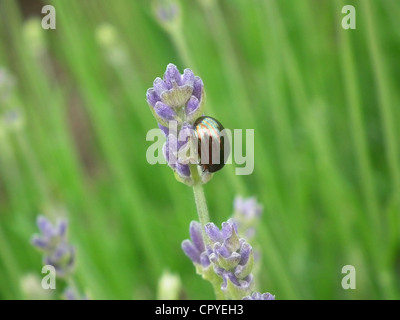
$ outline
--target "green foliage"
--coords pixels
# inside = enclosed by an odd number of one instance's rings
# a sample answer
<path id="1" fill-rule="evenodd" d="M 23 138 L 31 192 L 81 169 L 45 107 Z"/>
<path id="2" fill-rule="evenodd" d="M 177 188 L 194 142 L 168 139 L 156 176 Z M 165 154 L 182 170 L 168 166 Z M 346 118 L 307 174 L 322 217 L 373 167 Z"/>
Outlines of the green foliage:
<path id="1" fill-rule="evenodd" d="M 263 259 L 258 290 L 271 292 L 278 299 L 367 299 L 400 298 L 398 264 L 400 244 L 400 191 L 399 122 L 400 48 L 398 22 L 400 7 L 398 0 L 373 1 L 247 0 L 200 1 L 181 1 L 180 28 L 164 29 L 155 19 L 150 1 L 138 0 L 59 0 L 49 1 L 57 10 L 57 30 L 40 29 L 42 4 L 35 1 L 28 13 L 14 0 L 2 0 L 0 4 L 0 67 L 5 67 L 15 78 L 14 90 L 6 105 L 0 105 L 0 117 L 8 109 L 18 109 L 22 118 L 19 126 L 13 127 L 1 123 L 0 134 L 0 299 L 25 298 L 19 283 L 28 274 L 41 275 L 41 256 L 30 246 L 29 239 L 36 230 L 35 219 L 38 213 L 50 216 L 64 210 L 70 221 L 70 240 L 77 248 L 76 283 L 95 299 L 147 299 L 156 297 L 157 282 L 165 269 L 180 275 L 188 299 L 214 299 L 212 287 L 195 273 L 192 263 L 180 249 L 181 240 L 188 238 L 189 222 L 197 218 L 192 189 L 177 182 L 167 165 L 149 165 L 146 160 L 146 132 L 157 125 L 145 100 L 146 90 L 171 61 L 182 70 L 188 67 L 203 79 L 207 96 L 206 113 L 220 120 L 226 128 L 255 129 L 255 172 L 249 176 L 235 176 L 233 165 L 228 165 L 204 186 L 211 220 L 218 225 L 232 214 L 232 202 L 235 195 L 256 196 L 265 207 L 257 235 Z M 341 7 L 352 3 L 357 9 L 357 30 L 343 30 Z M 356 266 L 357 290 L 343 290 L 341 268 L 348 264 Z"/>

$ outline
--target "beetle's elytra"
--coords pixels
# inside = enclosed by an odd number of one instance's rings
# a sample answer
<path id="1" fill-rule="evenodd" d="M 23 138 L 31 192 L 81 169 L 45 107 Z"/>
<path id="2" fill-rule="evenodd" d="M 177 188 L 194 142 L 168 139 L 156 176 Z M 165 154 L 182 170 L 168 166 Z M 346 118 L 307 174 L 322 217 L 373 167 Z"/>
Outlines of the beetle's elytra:
<path id="1" fill-rule="evenodd" d="M 224 141 L 228 138 L 221 133 L 224 128 L 218 120 L 208 116 L 202 116 L 195 121 L 194 125 L 195 131 L 198 141 L 198 150 L 199 164 L 202 168 L 203 171 L 216 172 L 224 167 L 226 160 L 224 154 L 229 154 L 229 150 L 225 150 Z M 227 147 L 230 145 L 227 142 Z"/>

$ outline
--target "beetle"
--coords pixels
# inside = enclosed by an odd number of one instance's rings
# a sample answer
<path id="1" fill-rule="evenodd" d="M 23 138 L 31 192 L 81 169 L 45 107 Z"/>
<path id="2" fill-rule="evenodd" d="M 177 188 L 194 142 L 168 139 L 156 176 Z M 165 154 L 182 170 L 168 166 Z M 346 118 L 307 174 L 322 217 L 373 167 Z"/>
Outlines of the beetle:
<path id="1" fill-rule="evenodd" d="M 214 118 L 207 116 L 201 116 L 194 123 L 194 129 L 196 137 L 198 141 L 198 154 L 199 164 L 203 171 L 207 171 L 211 173 L 215 172 L 223 168 L 227 159 L 225 159 L 225 152 L 228 156 L 230 150 L 224 148 L 229 148 L 229 143 L 226 143 L 226 147 L 224 142 L 229 142 L 227 137 L 221 132 L 225 129 L 220 122 Z M 219 158 L 218 155 L 218 149 L 219 151 Z"/>

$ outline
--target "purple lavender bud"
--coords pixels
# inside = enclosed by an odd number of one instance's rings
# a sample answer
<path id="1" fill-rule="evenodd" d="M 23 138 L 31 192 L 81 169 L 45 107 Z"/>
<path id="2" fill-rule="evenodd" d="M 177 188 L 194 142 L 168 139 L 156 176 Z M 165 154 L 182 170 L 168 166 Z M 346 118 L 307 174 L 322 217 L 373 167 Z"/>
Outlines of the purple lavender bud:
<path id="1" fill-rule="evenodd" d="M 163 103 L 160 101 L 158 101 L 155 105 L 154 110 L 158 117 L 160 117 L 165 123 L 169 121 L 174 120 L 177 116 L 175 112 L 167 105 Z"/>
<path id="2" fill-rule="evenodd" d="M 58 232 L 59 236 L 63 238 L 67 237 L 66 236 L 66 232 L 68 227 L 68 222 L 66 220 L 62 220 L 60 221 L 59 222 L 57 226 L 58 230 Z"/>
<path id="3" fill-rule="evenodd" d="M 82 296 L 73 289 L 71 287 L 67 287 L 64 291 L 62 297 L 66 300 L 89 300 L 87 296 L 86 295 L 82 295 Z"/>
<path id="4" fill-rule="evenodd" d="M 201 101 L 203 97 L 204 93 L 203 91 L 204 87 L 204 85 L 202 80 L 200 77 L 196 76 L 194 79 L 193 92 L 194 93 L 192 93 L 195 98 L 197 98 L 198 101 Z"/>
<path id="5" fill-rule="evenodd" d="M 243 298 L 242 300 L 275 300 L 275 296 L 267 292 L 262 294 L 258 292 L 254 292 L 254 293 L 250 295 Z"/>
<path id="6" fill-rule="evenodd" d="M 231 290 L 245 292 L 250 292 L 254 286 L 254 283 L 253 278 L 251 274 L 246 277 L 242 279 L 238 279 L 232 272 L 222 269 L 217 270 L 219 269 L 214 268 L 217 274 L 221 276 L 223 280 L 221 287 L 222 290 L 225 291 Z"/>
<path id="7" fill-rule="evenodd" d="M 183 75 L 182 75 L 180 80 L 182 86 L 186 85 L 191 87 L 192 88 L 192 92 L 190 93 L 193 93 L 195 78 L 195 76 L 191 69 L 187 69 L 189 68 L 185 69 Z M 176 69 L 178 72 L 179 75 L 179 71 Z M 174 67 L 176 68 L 175 65 Z"/>
<path id="8" fill-rule="evenodd" d="M 186 240 L 183 241 L 181 245 L 182 249 L 187 256 L 192 260 L 192 262 L 200 264 L 200 255 L 201 253 L 191 241 L 186 239 Z"/>
<path id="9" fill-rule="evenodd" d="M 234 220 L 230 219 L 222 224 L 221 230 L 212 223 L 208 223 L 205 227 L 206 234 L 210 240 L 211 244 L 207 246 L 206 251 L 214 267 L 214 271 L 224 280 L 221 289 L 224 291 L 229 291 L 232 296 L 237 296 L 230 291 L 241 292 L 243 297 L 253 287 L 253 276 L 250 274 L 253 266 L 253 259 L 252 248 L 245 240 L 238 237 L 238 233 L 237 226 Z"/>
<path id="10" fill-rule="evenodd" d="M 189 165 L 183 165 L 178 163 L 176 166 L 176 173 L 178 174 L 179 178 L 185 179 L 190 177 L 190 170 Z"/>
<path id="11" fill-rule="evenodd" d="M 181 75 L 177 67 L 173 64 L 169 64 L 164 74 L 164 82 L 165 84 L 167 89 L 171 89 L 175 86 L 173 85 L 181 86 L 182 82 L 181 79 Z"/>
<path id="12" fill-rule="evenodd" d="M 148 103 L 152 106 L 159 96 L 160 101 L 161 101 L 170 107 L 174 109 L 175 108 L 185 107 L 192 94 L 194 85 L 194 76 L 193 72 L 189 69 L 185 69 L 183 75 L 180 74 L 178 68 L 173 64 L 168 64 L 163 80 L 159 77 L 154 80 L 153 85 L 154 90 L 157 96 L 154 93 L 151 89 L 148 90 L 147 95 Z"/>
<path id="13" fill-rule="evenodd" d="M 169 133 L 169 129 L 166 127 L 160 124 L 158 124 L 158 126 L 164 134 L 166 137 L 167 137 Z"/>
<path id="14" fill-rule="evenodd" d="M 31 243 L 37 248 L 41 250 L 47 250 L 48 248 L 48 241 L 47 241 L 39 236 L 35 235 L 32 238 Z"/>
<path id="15" fill-rule="evenodd" d="M 193 263 L 198 264 L 205 268 L 210 265 L 210 261 L 208 256 L 205 251 L 205 247 L 200 223 L 196 221 L 192 221 L 189 228 L 191 240 L 184 240 L 181 246 L 185 254 L 191 259 Z"/>
<path id="16" fill-rule="evenodd" d="M 196 113 L 197 110 L 199 106 L 199 102 L 198 97 L 197 99 L 194 95 L 192 96 L 191 96 L 188 102 L 186 110 L 186 116 L 189 117 L 195 113 Z"/>
<path id="17" fill-rule="evenodd" d="M 219 228 L 213 223 L 209 223 L 205 226 L 205 230 L 208 237 L 214 242 L 220 241 L 221 243 L 222 239 L 221 234 Z"/>
<path id="18" fill-rule="evenodd" d="M 153 87 L 155 91 L 156 92 L 158 97 L 160 97 L 160 102 L 161 100 L 161 95 L 167 91 L 168 91 L 168 87 L 165 81 L 163 80 L 159 77 L 158 77 L 154 80 L 153 85 Z"/>
<path id="19" fill-rule="evenodd" d="M 193 243 L 200 253 L 205 251 L 205 247 L 202 234 L 202 230 L 201 225 L 200 223 L 196 221 L 192 221 L 190 224 L 189 230 L 191 239 L 192 239 Z"/>
<path id="20" fill-rule="evenodd" d="M 180 8 L 179 3 L 174 0 L 154 0 L 153 5 L 153 9 L 154 15 L 157 20 L 160 24 L 162 26 L 167 30 L 172 29 L 176 24 L 180 22 L 179 17 L 180 19 Z"/>
<path id="21" fill-rule="evenodd" d="M 203 268 L 205 268 L 209 267 L 211 263 L 208 255 L 206 252 L 207 251 L 205 251 L 200 254 L 200 262 Z"/>
<path id="22" fill-rule="evenodd" d="M 234 203 L 234 211 L 250 219 L 253 218 L 259 218 L 262 212 L 262 205 L 260 205 L 257 201 L 255 197 L 247 198 L 246 199 L 240 196 L 239 196 L 235 198 Z"/>
<path id="23" fill-rule="evenodd" d="M 75 265 L 75 248 L 65 243 L 61 243 L 55 250 L 44 257 L 43 261 L 45 265 L 51 265 L 55 268 L 57 276 L 62 278 L 67 276 L 72 273 Z"/>
<path id="24" fill-rule="evenodd" d="M 256 226 L 259 220 L 263 210 L 262 205 L 257 202 L 256 198 L 253 197 L 249 198 L 244 198 L 240 196 L 237 196 L 234 201 L 234 212 L 233 217 L 237 223 L 240 235 L 244 237 L 248 240 L 250 240 L 254 237 L 255 233 Z"/>
<path id="25" fill-rule="evenodd" d="M 149 105 L 154 108 L 157 102 L 161 101 L 160 97 L 154 89 L 155 88 L 150 88 L 147 90 L 146 97 Z"/>
<path id="26" fill-rule="evenodd" d="M 44 253 L 43 262 L 45 264 L 54 266 L 57 272 L 57 276 L 64 277 L 71 273 L 75 264 L 75 249 L 67 241 L 67 232 L 68 224 L 65 219 L 59 219 L 57 224 L 52 224 L 48 219 L 43 216 L 39 216 L 37 219 L 37 224 L 41 234 L 39 235 L 34 235 L 31 240 L 32 245 Z"/>
<path id="27" fill-rule="evenodd" d="M 201 116 L 203 115 L 203 105 L 204 101 L 203 96 L 204 98 L 203 84 L 202 80 L 198 77 L 195 77 L 192 95 L 188 102 L 185 110 L 186 114 L 186 120 L 190 122 L 193 122 Z"/>
<path id="28" fill-rule="evenodd" d="M 52 224 L 48 219 L 43 216 L 39 216 L 37 219 L 37 225 L 44 237 L 48 238 L 52 237 L 56 235 L 56 231 Z"/>

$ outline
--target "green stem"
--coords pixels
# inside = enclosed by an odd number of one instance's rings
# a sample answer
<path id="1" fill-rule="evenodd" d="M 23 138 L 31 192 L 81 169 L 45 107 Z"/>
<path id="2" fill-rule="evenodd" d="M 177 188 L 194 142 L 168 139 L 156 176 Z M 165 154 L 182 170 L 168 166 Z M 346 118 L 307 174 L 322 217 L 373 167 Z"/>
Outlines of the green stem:
<path id="1" fill-rule="evenodd" d="M 177 27 L 169 32 L 170 34 L 171 39 L 184 64 L 191 67 L 191 69 L 197 70 L 194 63 L 185 41 L 185 37 L 181 28 Z"/>
<path id="2" fill-rule="evenodd" d="M 200 223 L 202 228 L 203 238 L 207 244 L 209 242 L 208 238 L 205 233 L 205 225 L 210 222 L 208 210 L 206 201 L 203 188 L 200 177 L 197 170 L 197 165 L 190 165 L 190 169 L 192 177 L 194 181 L 193 189 L 195 200 L 198 215 Z"/>
<path id="3" fill-rule="evenodd" d="M 212 286 L 213 286 L 216 297 L 216 300 L 226 300 L 226 298 L 222 290 L 221 289 L 221 285 L 220 283 L 212 282 Z"/>
<path id="4" fill-rule="evenodd" d="M 193 189 L 197 211 L 202 230 L 202 234 L 206 245 L 211 243 L 205 232 L 205 225 L 210 222 L 208 210 L 201 179 L 198 173 L 197 165 L 190 164 L 190 168 L 191 174 L 194 181 Z M 221 278 L 215 274 L 213 270 L 208 271 L 212 273 L 205 277 L 203 273 L 203 278 L 207 280 L 212 284 L 215 294 L 217 300 L 226 300 L 225 294 L 221 289 Z"/>

